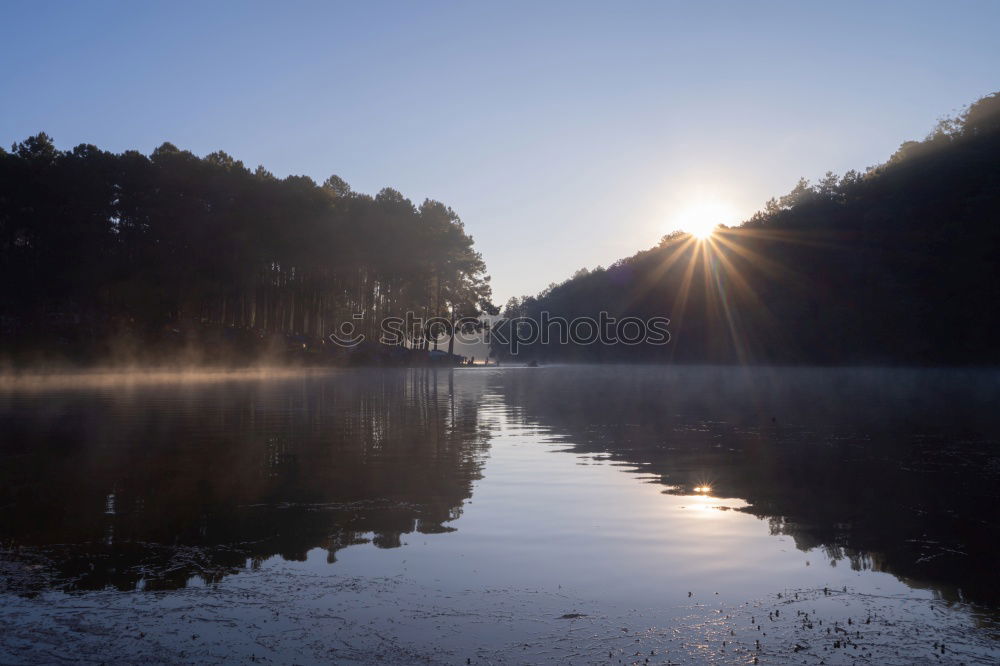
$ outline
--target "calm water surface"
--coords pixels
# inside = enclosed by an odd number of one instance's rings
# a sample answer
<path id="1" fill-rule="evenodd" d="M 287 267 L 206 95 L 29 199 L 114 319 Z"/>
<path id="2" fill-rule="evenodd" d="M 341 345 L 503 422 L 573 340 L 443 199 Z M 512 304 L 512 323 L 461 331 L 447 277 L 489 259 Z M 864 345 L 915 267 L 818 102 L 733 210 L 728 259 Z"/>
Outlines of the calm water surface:
<path id="1" fill-rule="evenodd" d="M 130 660 L 413 661 L 466 662 L 613 661 L 638 651 L 660 663 L 845 660 L 944 659 L 988 663 L 997 656 L 1000 543 L 1000 374 L 985 371 L 514 367 L 501 369 L 328 371 L 268 379 L 244 378 L 0 392 L 0 559 L 5 610 L 0 613 L 0 661 L 40 661 L 68 642 L 85 654 Z M 800 621 L 804 612 L 831 623 L 866 622 L 850 653 L 833 648 L 841 633 Z"/>

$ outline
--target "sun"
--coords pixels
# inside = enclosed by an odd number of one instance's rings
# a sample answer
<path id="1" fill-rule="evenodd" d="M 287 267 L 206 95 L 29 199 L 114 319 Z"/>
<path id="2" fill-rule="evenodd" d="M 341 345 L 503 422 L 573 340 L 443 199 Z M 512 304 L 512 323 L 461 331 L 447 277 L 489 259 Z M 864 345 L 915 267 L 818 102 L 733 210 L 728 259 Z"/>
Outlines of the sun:
<path id="1" fill-rule="evenodd" d="M 675 228 L 685 232 L 700 240 L 708 240 L 720 224 L 733 224 L 738 218 L 739 213 L 733 206 L 724 202 L 711 200 L 691 204 L 681 209 L 675 217 Z"/>
<path id="2" fill-rule="evenodd" d="M 699 222 L 688 226 L 686 229 L 687 232 L 699 240 L 706 240 L 712 235 L 716 225 L 706 222 L 699 221 Z"/>

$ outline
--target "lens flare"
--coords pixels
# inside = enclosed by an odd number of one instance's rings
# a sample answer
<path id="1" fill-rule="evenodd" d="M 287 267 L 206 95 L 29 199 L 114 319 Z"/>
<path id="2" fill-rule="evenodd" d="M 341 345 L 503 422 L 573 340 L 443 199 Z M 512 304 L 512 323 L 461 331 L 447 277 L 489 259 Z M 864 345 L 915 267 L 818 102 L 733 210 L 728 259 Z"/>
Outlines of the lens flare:
<path id="1" fill-rule="evenodd" d="M 700 240 L 707 240 L 712 236 L 718 226 L 722 224 L 735 224 L 739 218 L 739 213 L 732 205 L 719 201 L 706 201 L 687 206 L 678 213 L 675 219 L 675 227 Z"/>

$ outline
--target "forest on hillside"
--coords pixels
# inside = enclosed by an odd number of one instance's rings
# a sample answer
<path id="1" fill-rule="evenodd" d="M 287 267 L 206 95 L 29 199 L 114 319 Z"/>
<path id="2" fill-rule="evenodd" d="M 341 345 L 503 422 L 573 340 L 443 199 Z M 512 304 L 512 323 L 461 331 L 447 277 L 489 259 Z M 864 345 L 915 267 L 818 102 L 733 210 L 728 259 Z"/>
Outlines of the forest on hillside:
<path id="1" fill-rule="evenodd" d="M 59 151 L 44 132 L 0 152 L 0 335 L 7 360 L 67 359 L 76 360 L 181 358 L 203 361 L 227 357 L 253 358 L 264 353 L 328 349 L 326 337 L 346 320 L 370 340 L 376 338 L 380 319 L 412 312 L 421 317 L 476 315 L 489 304 L 490 289 L 484 263 L 455 211 L 438 201 L 426 200 L 418 207 L 390 187 L 373 196 L 356 193 L 336 175 L 319 185 L 306 176 L 275 177 L 261 166 L 253 171 L 222 151 L 201 158 L 166 142 L 147 156 L 133 150 L 116 155 L 89 144 Z"/>
<path id="2" fill-rule="evenodd" d="M 87 144 L 60 151 L 44 132 L 0 152 L 0 332 L 5 360 L 26 363 L 41 359 L 249 359 L 272 353 L 339 352 L 326 338 L 346 321 L 373 342 L 385 317 L 473 317 L 493 310 L 487 268 L 455 211 L 430 199 L 417 206 L 390 187 L 373 196 L 357 193 L 335 175 L 320 185 L 302 175 L 278 179 L 261 167 L 253 171 L 222 151 L 199 157 L 165 142 L 148 156 L 132 150 L 117 155 Z M 906 142 L 882 165 L 798 185 L 737 227 L 719 229 L 707 241 L 679 232 L 664 237 L 659 245 L 601 269 L 582 270 L 564 283 L 507 303 L 505 318 L 596 317 L 603 311 L 614 317 L 669 318 L 670 343 L 627 345 L 536 343 L 523 345 L 517 358 L 544 361 L 631 361 L 733 363 L 845 363 L 992 364 L 1000 362 L 1000 349 L 991 339 L 998 324 L 1000 240 L 1000 95 L 982 97 L 957 117 L 942 120 L 924 140 Z M 385 346 L 369 342 L 367 355 L 386 356 Z M 395 349 L 427 346 L 426 340 L 413 338 Z"/>
<path id="3" fill-rule="evenodd" d="M 719 363 L 894 364 L 1000 364 L 1000 346 L 994 342 L 1000 320 L 1000 92 L 974 102 L 959 116 L 942 120 L 923 141 L 907 141 L 882 165 L 838 176 L 830 172 L 815 185 L 803 180 L 786 196 L 768 201 L 764 209 L 737 227 L 719 229 L 704 242 L 680 232 L 665 236 L 658 246 L 594 271 L 583 269 L 570 279 L 535 296 L 511 299 L 504 310 L 505 319 L 540 319 L 543 312 L 569 321 L 606 312 L 615 317 L 670 317 L 671 341 L 666 345 L 523 344 L 517 358 L 545 361 L 663 361 Z M 494 352 L 504 354 L 508 347 L 494 339 Z"/>

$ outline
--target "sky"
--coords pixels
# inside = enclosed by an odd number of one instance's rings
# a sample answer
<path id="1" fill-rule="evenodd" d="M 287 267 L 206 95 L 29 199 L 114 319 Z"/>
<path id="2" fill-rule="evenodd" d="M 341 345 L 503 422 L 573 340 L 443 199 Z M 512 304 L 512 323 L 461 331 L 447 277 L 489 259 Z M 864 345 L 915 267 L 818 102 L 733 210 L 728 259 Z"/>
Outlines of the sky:
<path id="1" fill-rule="evenodd" d="M 799 181 L 882 163 L 905 140 L 924 137 L 939 119 L 1000 88 L 1000 0 L 976 2 L 444 2 L 51 2 L 4 0 L 0 4 L 0 144 L 7 146 L 43 130 L 63 149 L 87 142 L 117 152 L 133 148 L 148 153 L 166 140 L 201 156 L 221 149 L 253 168 L 260 164 L 276 175 L 341 176 L 357 191 L 372 193 L 390 185 L 418 204 L 427 197 L 455 208 L 488 264 L 497 303 L 563 281 L 581 267 L 594 268 L 655 245 L 662 236 L 708 210 L 723 223 L 736 224 Z"/>

